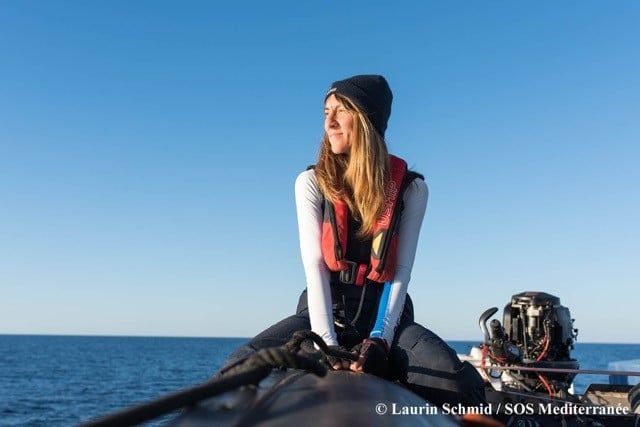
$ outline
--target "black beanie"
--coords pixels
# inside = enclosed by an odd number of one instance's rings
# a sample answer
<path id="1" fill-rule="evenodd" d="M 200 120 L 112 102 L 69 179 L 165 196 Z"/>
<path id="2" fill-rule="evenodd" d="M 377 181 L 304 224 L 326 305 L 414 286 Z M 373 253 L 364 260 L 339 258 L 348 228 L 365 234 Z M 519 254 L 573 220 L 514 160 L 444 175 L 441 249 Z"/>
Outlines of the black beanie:
<path id="1" fill-rule="evenodd" d="M 355 103 L 369 119 L 373 126 L 383 138 L 387 126 L 387 122 L 390 116 L 392 100 L 393 96 L 390 88 L 384 77 L 379 75 L 357 75 L 333 83 L 327 93 L 325 99 L 333 94 L 343 95 Z"/>

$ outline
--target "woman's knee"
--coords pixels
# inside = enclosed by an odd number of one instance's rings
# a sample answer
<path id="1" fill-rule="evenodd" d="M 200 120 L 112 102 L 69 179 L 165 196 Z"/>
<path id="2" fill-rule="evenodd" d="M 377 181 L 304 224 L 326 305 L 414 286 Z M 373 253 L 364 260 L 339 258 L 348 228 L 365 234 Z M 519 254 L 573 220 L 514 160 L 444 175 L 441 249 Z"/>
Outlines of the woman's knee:
<path id="1" fill-rule="evenodd" d="M 430 369 L 449 372 L 454 372 L 459 369 L 461 363 L 454 350 L 443 340 L 433 332 L 418 324 L 413 323 L 402 329 L 396 336 L 394 350 L 407 359 L 405 363 L 416 366 L 428 366 Z"/>
<path id="2" fill-rule="evenodd" d="M 484 382 L 474 367 L 465 362 L 461 362 L 454 350 L 435 334 L 418 324 L 412 324 L 404 328 L 397 336 L 392 349 L 392 359 L 402 381 L 419 394 L 436 404 L 441 404 L 445 402 L 469 405 L 477 405 L 485 402 L 484 389 Z"/>
<path id="3" fill-rule="evenodd" d="M 265 348 L 281 346 L 287 343 L 295 332 L 299 330 L 306 330 L 310 329 L 310 322 L 307 316 L 294 315 L 286 318 L 269 327 L 235 350 L 229 355 L 222 370 L 234 365 L 250 356 L 258 350 Z"/>

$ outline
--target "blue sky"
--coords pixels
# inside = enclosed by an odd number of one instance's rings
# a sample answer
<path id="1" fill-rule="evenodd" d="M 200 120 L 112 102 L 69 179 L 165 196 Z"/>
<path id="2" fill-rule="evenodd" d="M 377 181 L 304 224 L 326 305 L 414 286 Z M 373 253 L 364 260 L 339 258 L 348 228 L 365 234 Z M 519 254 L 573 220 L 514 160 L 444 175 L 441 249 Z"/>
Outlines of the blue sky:
<path id="1" fill-rule="evenodd" d="M 395 94 L 387 136 L 389 149 L 425 175 L 431 191 L 410 288 L 418 320 L 446 339 L 481 340 L 477 319 L 488 306 L 503 307 L 514 293 L 535 289 L 558 295 L 574 316 L 580 342 L 638 342 L 640 219 L 640 119 L 640 3 L 632 1 L 507 2 L 309 2 L 2 1 L 0 13 L 0 333 L 109 334 L 191 336 L 251 336 L 294 311 L 304 280 L 299 254 L 293 192 L 295 176 L 315 161 L 322 132 L 322 98 L 331 81 L 362 73 L 385 74 Z"/>

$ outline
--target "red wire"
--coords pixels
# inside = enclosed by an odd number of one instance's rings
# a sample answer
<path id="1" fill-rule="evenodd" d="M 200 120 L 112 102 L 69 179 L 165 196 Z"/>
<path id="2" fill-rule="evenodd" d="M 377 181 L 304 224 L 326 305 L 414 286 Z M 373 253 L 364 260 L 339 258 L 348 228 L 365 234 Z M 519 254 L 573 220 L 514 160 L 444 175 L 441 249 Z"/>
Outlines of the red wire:
<path id="1" fill-rule="evenodd" d="M 546 336 L 545 334 L 544 342 L 545 342 L 543 351 L 542 352 L 538 357 L 536 360 L 537 361 L 541 361 L 546 355 L 548 351 L 550 343 L 550 341 L 547 334 Z"/>
<path id="2" fill-rule="evenodd" d="M 537 373 L 537 375 L 547 390 L 548 393 L 550 397 L 553 397 L 553 392 L 549 384 L 543 376 L 539 373 Z"/>

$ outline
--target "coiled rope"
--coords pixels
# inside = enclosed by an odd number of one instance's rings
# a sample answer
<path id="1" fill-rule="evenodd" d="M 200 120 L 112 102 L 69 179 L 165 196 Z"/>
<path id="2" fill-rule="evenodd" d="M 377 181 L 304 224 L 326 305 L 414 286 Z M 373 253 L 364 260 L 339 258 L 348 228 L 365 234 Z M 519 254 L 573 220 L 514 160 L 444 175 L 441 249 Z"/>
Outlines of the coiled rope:
<path id="1" fill-rule="evenodd" d="M 282 346 L 262 349 L 216 376 L 196 386 L 166 395 L 150 402 L 139 405 L 83 423 L 78 427 L 90 427 L 131 426 L 160 417 L 174 411 L 246 385 L 256 385 L 270 374 L 273 368 L 286 369 L 302 369 L 322 377 L 326 375 L 327 369 L 321 361 L 308 356 L 315 351 L 312 344 L 316 344 L 324 356 L 330 356 L 355 361 L 358 357 L 351 353 L 328 347 L 321 337 L 309 330 L 295 332 L 289 342 Z"/>

